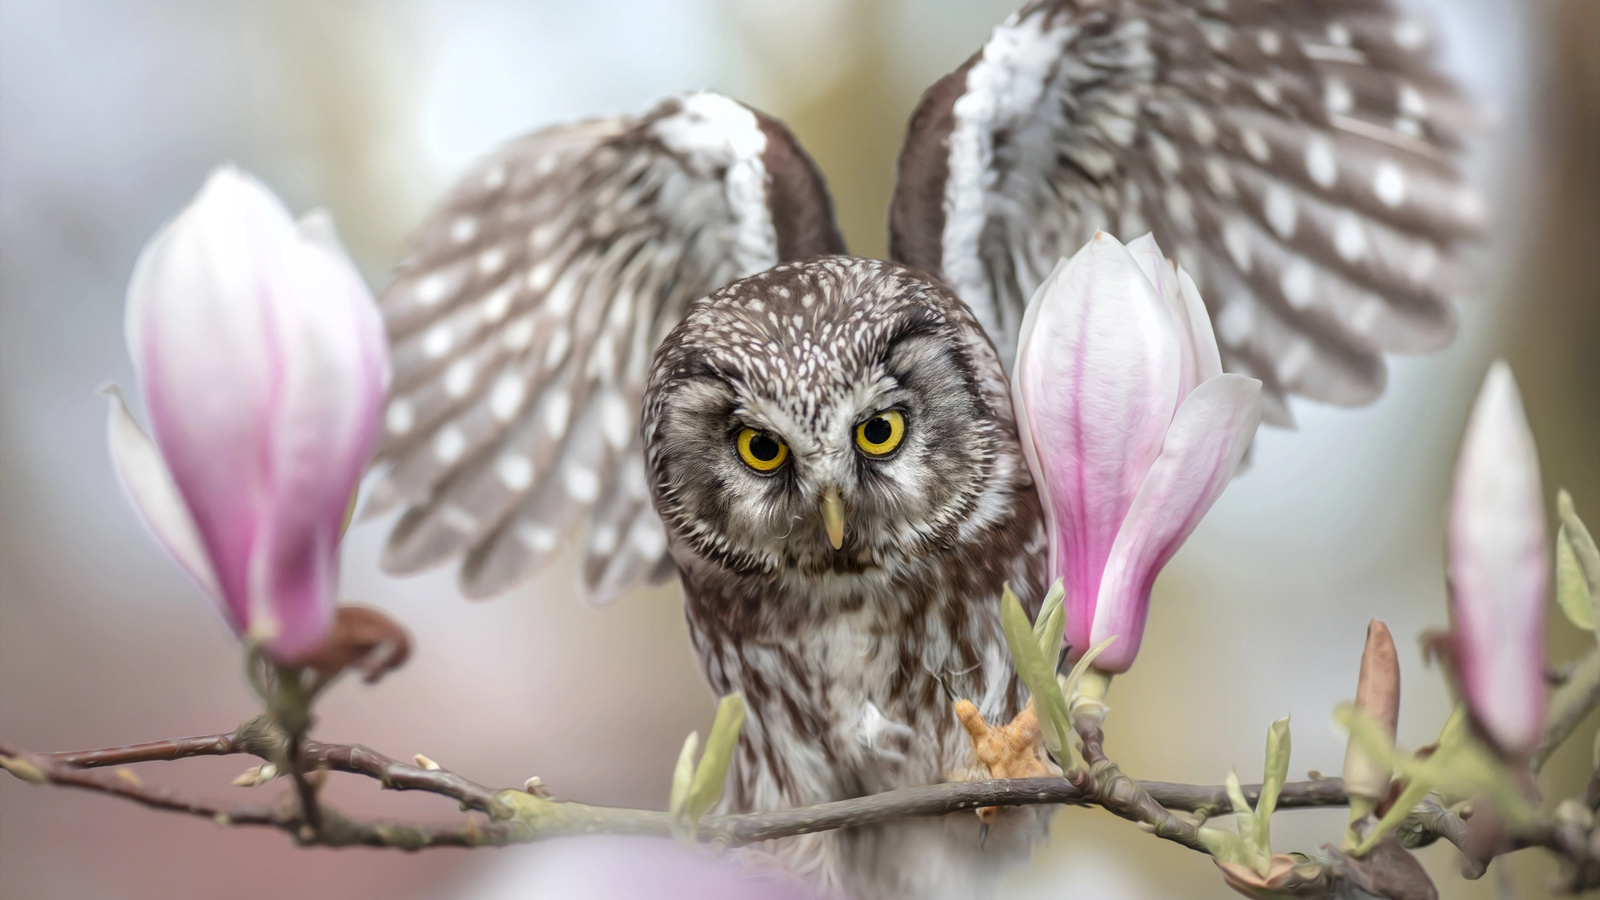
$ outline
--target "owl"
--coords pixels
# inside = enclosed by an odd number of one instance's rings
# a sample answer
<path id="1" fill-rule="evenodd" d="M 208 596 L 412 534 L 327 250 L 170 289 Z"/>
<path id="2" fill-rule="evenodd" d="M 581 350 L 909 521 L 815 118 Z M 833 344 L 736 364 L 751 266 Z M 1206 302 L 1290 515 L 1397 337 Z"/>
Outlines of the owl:
<path id="1" fill-rule="evenodd" d="M 404 509 L 385 550 L 385 567 L 403 574 L 458 559 L 465 594 L 491 596 L 521 580 L 583 531 L 583 590 L 604 601 L 643 581 L 679 577 L 693 648 L 715 692 L 743 691 L 750 709 L 724 802 L 734 812 L 803 805 L 943 780 L 979 777 L 945 692 L 972 698 L 991 721 L 1010 717 L 1024 702 L 998 627 L 998 593 L 1005 582 L 1036 606 L 1046 579 L 1041 509 L 1018 445 L 1006 381 L 1027 299 L 1056 263 L 1102 229 L 1128 238 L 1150 231 L 1195 278 L 1208 305 L 1226 369 L 1261 379 L 1268 422 L 1292 425 L 1288 396 L 1358 406 L 1382 392 L 1386 354 L 1434 350 L 1452 337 L 1459 248 L 1483 216 L 1457 165 L 1467 105 L 1429 63 L 1429 31 L 1380 0 L 1052 0 L 1029 4 L 998 27 L 979 52 L 927 91 L 911 118 L 889 212 L 891 262 L 847 257 L 821 174 L 781 122 L 714 92 L 672 97 L 645 113 L 544 129 L 510 143 L 476 164 L 418 230 L 383 299 L 395 373 L 369 516 Z M 1009 810 L 984 839 L 971 813 L 788 839 L 767 848 L 795 872 L 844 897 L 980 897 L 1044 829 L 1042 811 Z"/>

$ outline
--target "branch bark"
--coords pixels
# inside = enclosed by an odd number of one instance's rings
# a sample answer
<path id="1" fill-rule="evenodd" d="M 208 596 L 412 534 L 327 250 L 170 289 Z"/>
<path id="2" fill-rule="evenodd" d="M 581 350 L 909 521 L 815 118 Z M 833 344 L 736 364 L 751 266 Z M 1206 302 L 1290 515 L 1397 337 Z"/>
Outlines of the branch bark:
<path id="1" fill-rule="evenodd" d="M 331 846 L 364 845 L 419 849 L 423 847 L 500 844 L 587 829 L 661 835 L 672 834 L 666 813 L 550 801 L 555 812 L 545 834 L 517 835 L 495 819 L 508 812 L 497 791 L 445 769 L 429 769 L 401 762 L 364 746 L 305 741 L 300 751 L 307 766 L 364 775 L 391 789 L 423 791 L 453 798 L 466 809 L 488 814 L 489 821 L 473 819 L 462 825 L 421 825 L 349 819 L 322 803 L 323 828 L 308 831 L 295 796 L 269 806 L 226 805 L 184 797 L 168 789 L 149 787 L 129 770 L 105 771 L 113 767 L 202 756 L 249 755 L 275 762 L 283 758 L 282 738 L 262 716 L 231 732 L 87 751 L 33 754 L 0 745 L 0 764 L 20 778 L 105 793 L 154 808 L 209 818 L 225 824 L 278 827 L 301 843 Z M 1226 789 L 1220 785 L 1195 785 L 1105 777 L 1087 786 L 1052 777 L 926 785 L 801 808 L 705 818 L 698 829 L 700 840 L 730 846 L 917 816 L 937 816 L 981 807 L 1047 804 L 1103 806 L 1130 819 L 1117 793 L 1132 785 L 1159 807 L 1210 815 L 1228 808 Z M 1279 809 L 1337 806 L 1347 803 L 1339 778 L 1286 784 Z M 1253 802 L 1260 788 L 1252 784 L 1244 789 Z"/>

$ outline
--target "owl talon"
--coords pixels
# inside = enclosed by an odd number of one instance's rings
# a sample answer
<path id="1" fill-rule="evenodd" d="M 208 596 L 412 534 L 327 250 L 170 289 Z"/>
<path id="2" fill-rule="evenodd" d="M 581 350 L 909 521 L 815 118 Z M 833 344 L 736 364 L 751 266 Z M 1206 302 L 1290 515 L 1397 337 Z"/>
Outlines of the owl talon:
<path id="1" fill-rule="evenodd" d="M 974 758 L 986 768 L 991 778 L 1006 779 L 1048 776 L 1060 773 L 1049 761 L 1043 745 L 1042 735 L 1032 700 L 1008 725 L 992 726 L 985 721 L 975 705 L 964 698 L 954 703 L 955 714 L 971 738 Z M 982 807 L 976 811 L 983 824 L 983 835 L 998 814 L 998 807 Z"/>

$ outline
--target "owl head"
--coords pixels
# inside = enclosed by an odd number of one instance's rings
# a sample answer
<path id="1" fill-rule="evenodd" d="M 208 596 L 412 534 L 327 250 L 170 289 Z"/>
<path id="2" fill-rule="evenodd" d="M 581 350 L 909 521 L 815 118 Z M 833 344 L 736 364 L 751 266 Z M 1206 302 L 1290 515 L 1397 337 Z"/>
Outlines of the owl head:
<path id="1" fill-rule="evenodd" d="M 947 288 L 914 270 L 890 263 L 842 257 L 823 257 L 777 267 L 732 284 L 696 302 L 658 349 L 645 395 L 644 437 L 650 486 L 680 568 L 695 559 L 741 574 L 812 576 L 895 571 L 910 561 L 949 550 L 1008 510 L 1001 488 L 1010 486 L 1021 467 L 1003 373 L 993 347 L 968 309 Z"/>

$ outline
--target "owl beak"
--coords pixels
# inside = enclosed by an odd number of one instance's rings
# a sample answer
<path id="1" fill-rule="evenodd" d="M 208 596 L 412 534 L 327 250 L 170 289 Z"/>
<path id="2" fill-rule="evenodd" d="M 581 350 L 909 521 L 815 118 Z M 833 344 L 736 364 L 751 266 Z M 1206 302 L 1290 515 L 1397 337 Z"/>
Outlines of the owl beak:
<path id="1" fill-rule="evenodd" d="M 820 503 L 822 516 L 832 548 L 841 549 L 844 535 L 844 506 L 837 487 L 828 486 L 823 492 Z"/>

